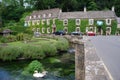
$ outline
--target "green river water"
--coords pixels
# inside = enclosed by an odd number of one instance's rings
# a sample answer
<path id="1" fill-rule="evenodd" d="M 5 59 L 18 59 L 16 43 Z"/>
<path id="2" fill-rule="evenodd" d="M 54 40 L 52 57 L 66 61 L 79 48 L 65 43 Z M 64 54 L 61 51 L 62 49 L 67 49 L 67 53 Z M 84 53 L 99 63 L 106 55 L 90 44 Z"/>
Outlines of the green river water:
<path id="1" fill-rule="evenodd" d="M 0 61 L 0 80 L 75 80 L 75 55 L 73 54 L 68 53 L 64 53 L 64 54 L 53 57 L 49 57 L 42 60 L 39 60 L 43 65 L 46 71 L 48 71 L 48 74 L 43 78 L 36 78 L 32 77 L 32 74 L 28 76 L 22 75 L 22 73 L 25 67 L 29 66 L 27 65 L 33 60 L 27 60 L 11 61 L 12 62 L 4 61 L 6 62 Z"/>

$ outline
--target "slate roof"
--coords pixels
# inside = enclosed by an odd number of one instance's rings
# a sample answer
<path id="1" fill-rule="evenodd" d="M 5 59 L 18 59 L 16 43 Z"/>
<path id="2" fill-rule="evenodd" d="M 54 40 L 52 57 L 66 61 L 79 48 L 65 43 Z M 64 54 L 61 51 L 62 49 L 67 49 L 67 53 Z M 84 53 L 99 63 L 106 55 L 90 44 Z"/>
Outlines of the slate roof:
<path id="1" fill-rule="evenodd" d="M 120 17 L 117 18 L 117 23 L 120 24 Z"/>
<path id="2" fill-rule="evenodd" d="M 61 19 L 65 19 L 74 18 L 72 19 L 76 18 L 74 19 L 81 18 L 87 18 L 87 14 L 83 12 L 63 12 L 61 13 L 59 18 Z"/>
<path id="3" fill-rule="evenodd" d="M 71 18 L 75 19 L 79 18 L 80 19 L 92 19 L 90 18 L 94 19 L 98 19 L 109 18 L 116 18 L 115 12 L 111 11 L 88 11 L 86 12 L 81 11 L 77 12 L 65 12 L 61 13 L 60 18 L 61 19 L 67 19 Z"/>
<path id="4" fill-rule="evenodd" d="M 25 20 L 25 21 L 34 20 L 47 19 L 51 18 L 66 19 L 106 19 L 107 18 L 116 19 L 116 16 L 114 11 L 108 11 L 110 10 L 106 11 L 85 11 L 87 12 L 82 11 L 70 12 L 61 12 L 61 9 L 57 8 L 53 8 L 55 9 L 42 10 L 36 11 L 31 12 L 33 13 L 29 16 L 27 16 Z M 46 16 L 45 17 L 43 16 L 45 13 Z M 49 14 L 51 14 L 51 17 L 49 17 Z M 40 18 L 38 17 L 40 14 Z M 36 18 L 33 17 L 36 16 Z M 30 16 L 31 16 L 31 20 L 30 17 Z"/>
<path id="5" fill-rule="evenodd" d="M 25 20 L 27 21 L 30 20 L 37 20 L 41 19 L 52 18 L 57 18 L 59 15 L 61 9 L 57 8 L 53 8 L 55 9 L 42 10 L 37 11 L 33 11 L 33 12 L 30 16 L 27 16 Z M 43 17 L 44 13 L 46 17 Z M 49 14 L 51 14 L 51 17 L 49 17 Z M 35 15 L 36 17 L 37 18 L 33 18 Z M 32 18 L 30 19 L 30 17 L 31 15 Z M 40 14 L 40 18 L 38 17 Z"/>

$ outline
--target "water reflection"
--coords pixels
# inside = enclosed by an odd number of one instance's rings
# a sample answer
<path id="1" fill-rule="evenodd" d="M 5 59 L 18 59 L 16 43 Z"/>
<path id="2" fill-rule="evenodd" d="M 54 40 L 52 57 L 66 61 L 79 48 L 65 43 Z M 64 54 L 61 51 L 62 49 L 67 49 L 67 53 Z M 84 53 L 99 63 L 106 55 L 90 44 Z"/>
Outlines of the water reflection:
<path id="1" fill-rule="evenodd" d="M 10 78 L 10 74 L 6 71 L 4 69 L 0 69 L 0 80 L 13 80 Z"/>

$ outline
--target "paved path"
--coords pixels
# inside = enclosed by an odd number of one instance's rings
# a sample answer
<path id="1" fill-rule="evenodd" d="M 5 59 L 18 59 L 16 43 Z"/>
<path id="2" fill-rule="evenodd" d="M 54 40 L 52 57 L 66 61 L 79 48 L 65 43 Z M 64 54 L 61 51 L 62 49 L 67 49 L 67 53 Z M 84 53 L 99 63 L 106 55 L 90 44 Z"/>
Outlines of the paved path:
<path id="1" fill-rule="evenodd" d="M 96 49 L 98 55 L 103 61 L 111 75 L 113 79 L 114 80 L 120 80 L 120 36 L 96 36 L 94 37 L 89 37 L 90 40 Z"/>
<path id="2" fill-rule="evenodd" d="M 84 36 L 83 39 L 83 40 L 85 47 L 85 80 L 111 80 L 109 77 L 109 76 L 106 70 L 103 62 L 98 56 L 96 52 L 96 50 L 93 45 L 92 45 L 90 40 L 89 37 Z"/>

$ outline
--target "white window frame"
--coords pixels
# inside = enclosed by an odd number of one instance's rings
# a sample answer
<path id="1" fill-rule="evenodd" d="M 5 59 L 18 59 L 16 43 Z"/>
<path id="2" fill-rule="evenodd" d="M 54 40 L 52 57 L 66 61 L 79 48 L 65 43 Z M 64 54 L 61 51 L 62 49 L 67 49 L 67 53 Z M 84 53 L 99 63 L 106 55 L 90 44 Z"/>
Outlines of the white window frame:
<path id="1" fill-rule="evenodd" d="M 68 25 L 68 19 L 64 19 L 63 21 L 63 25 L 66 26 Z"/>
<path id="2" fill-rule="evenodd" d="M 110 19 L 106 19 L 106 23 L 107 25 L 111 25 L 111 21 L 113 20 Z"/>
<path id="3" fill-rule="evenodd" d="M 89 30 L 87 31 L 94 31 L 94 27 L 89 27 Z"/>
<path id="4" fill-rule="evenodd" d="M 67 34 L 68 32 L 68 27 L 64 27 L 64 30 Z"/>
<path id="5" fill-rule="evenodd" d="M 42 28 L 42 33 L 45 33 L 45 28 Z"/>
<path id="6" fill-rule="evenodd" d="M 32 31 L 36 31 L 35 28 L 32 28 Z"/>
<path id="7" fill-rule="evenodd" d="M 47 25 L 50 25 L 50 19 L 47 19 Z"/>
<path id="8" fill-rule="evenodd" d="M 80 19 L 76 19 L 76 25 L 80 25 L 81 24 L 81 20 Z"/>
<path id="9" fill-rule="evenodd" d="M 35 21 L 33 19 L 32 21 L 32 25 L 35 25 Z"/>
<path id="10" fill-rule="evenodd" d="M 50 33 L 50 27 L 47 28 L 47 33 Z"/>
<path id="11" fill-rule="evenodd" d="M 88 27 L 86 27 L 86 32 L 88 32 Z"/>
<path id="12" fill-rule="evenodd" d="M 45 21 L 45 19 L 40 20 L 42 21 L 42 25 L 46 24 L 44 23 Z"/>
<path id="13" fill-rule="evenodd" d="M 76 27 L 76 32 L 78 32 L 77 30 L 78 28 L 80 33 L 80 27 Z"/>
<path id="14" fill-rule="evenodd" d="M 37 20 L 37 25 L 41 24 L 40 23 L 40 20 Z"/>
<path id="15" fill-rule="evenodd" d="M 108 28 L 109 29 L 111 34 L 111 27 L 106 27 L 106 32 Z"/>
<path id="16" fill-rule="evenodd" d="M 40 28 L 37 28 L 36 31 L 39 32 L 40 30 Z"/>
<path id="17" fill-rule="evenodd" d="M 94 19 L 89 19 L 89 25 L 93 25 L 94 23 Z"/>
<path id="18" fill-rule="evenodd" d="M 53 19 L 53 24 L 55 24 L 55 19 Z"/>

